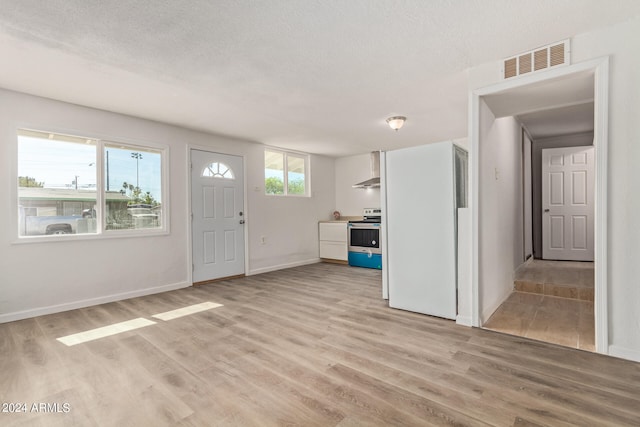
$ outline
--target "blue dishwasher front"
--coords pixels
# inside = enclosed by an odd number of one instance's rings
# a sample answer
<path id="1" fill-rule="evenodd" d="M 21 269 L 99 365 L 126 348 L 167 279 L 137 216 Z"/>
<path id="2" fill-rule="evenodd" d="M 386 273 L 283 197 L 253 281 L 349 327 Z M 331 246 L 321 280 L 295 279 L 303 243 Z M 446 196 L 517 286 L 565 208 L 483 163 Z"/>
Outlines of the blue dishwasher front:
<path id="1" fill-rule="evenodd" d="M 366 253 L 360 252 L 348 252 L 348 261 L 349 265 L 359 267 L 371 268 L 378 269 L 382 269 L 382 259 L 381 254 Z"/>

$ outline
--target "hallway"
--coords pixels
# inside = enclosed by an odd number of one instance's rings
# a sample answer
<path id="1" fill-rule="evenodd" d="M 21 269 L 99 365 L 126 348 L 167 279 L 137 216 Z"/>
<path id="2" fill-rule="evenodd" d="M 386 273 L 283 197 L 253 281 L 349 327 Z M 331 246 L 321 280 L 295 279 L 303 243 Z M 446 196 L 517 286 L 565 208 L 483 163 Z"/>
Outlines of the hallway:
<path id="1" fill-rule="evenodd" d="M 488 329 L 496 331 L 589 351 L 595 351 L 594 312 L 594 266 L 592 262 L 581 262 L 530 260 L 518 269 L 515 276 L 514 291 L 483 326 Z"/>

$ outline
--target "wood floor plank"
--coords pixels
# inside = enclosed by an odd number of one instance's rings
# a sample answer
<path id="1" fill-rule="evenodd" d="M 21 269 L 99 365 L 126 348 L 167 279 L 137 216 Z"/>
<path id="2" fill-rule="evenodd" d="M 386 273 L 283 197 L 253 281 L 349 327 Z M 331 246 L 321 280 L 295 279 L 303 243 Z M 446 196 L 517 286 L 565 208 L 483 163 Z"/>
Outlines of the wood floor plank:
<path id="1" fill-rule="evenodd" d="M 552 375 L 546 374 L 534 374 L 525 367 L 518 367 L 493 362 L 484 358 L 459 352 L 459 357 L 472 363 L 467 375 L 485 381 L 489 380 L 501 382 L 504 388 L 516 394 L 523 394 L 523 400 L 543 402 L 553 406 L 557 406 L 570 413 L 573 420 L 581 420 L 585 425 L 595 421 L 599 424 L 609 422 L 619 425 L 633 425 L 638 419 L 638 412 L 635 406 L 638 402 L 638 397 L 625 399 L 602 392 L 593 387 L 588 388 L 575 383 L 559 380 Z"/>
<path id="2" fill-rule="evenodd" d="M 483 390 L 479 387 L 468 388 L 465 381 L 456 382 L 448 378 L 444 380 L 442 372 L 432 372 L 428 370 L 407 372 L 406 370 L 395 367 L 391 368 L 387 364 L 376 362 L 370 359 L 366 359 L 349 352 L 332 349 L 331 354 L 331 360 L 340 360 L 340 365 L 362 373 L 413 395 L 417 398 L 423 399 L 438 407 L 440 412 L 463 413 L 477 420 L 486 419 L 491 419 L 493 423 L 506 425 L 514 418 L 516 413 L 493 405 L 479 405 Z"/>
<path id="3" fill-rule="evenodd" d="M 0 325 L 0 397 L 5 401 L 70 403 L 70 413 L 0 413 L 0 425 L 7 426 L 204 426 L 274 426 L 489 425 L 504 426 L 637 425 L 640 418 L 640 364 L 503 334 L 458 326 L 451 321 L 389 308 L 380 297 L 381 271 L 322 263 L 235 279 Z M 142 328 L 68 347 L 58 342 L 56 338 L 137 318 L 152 319 L 152 315 L 210 301 L 223 306 L 164 321 Z"/>
<path id="4" fill-rule="evenodd" d="M 494 341 L 495 337 L 480 344 L 472 341 L 461 346 L 460 350 L 490 359 L 501 365 L 525 366 L 536 374 L 544 375 L 551 375 L 562 380 L 588 384 L 596 389 L 610 392 L 622 397 L 635 397 L 640 394 L 640 382 L 637 377 L 637 364 L 600 355 L 590 354 L 582 351 L 563 348 L 525 339 L 516 340 L 520 345 L 529 349 L 529 351 L 516 354 L 512 352 L 513 345 L 503 345 L 515 337 L 503 336 L 498 342 Z M 591 381 L 585 382 L 587 375 Z"/>

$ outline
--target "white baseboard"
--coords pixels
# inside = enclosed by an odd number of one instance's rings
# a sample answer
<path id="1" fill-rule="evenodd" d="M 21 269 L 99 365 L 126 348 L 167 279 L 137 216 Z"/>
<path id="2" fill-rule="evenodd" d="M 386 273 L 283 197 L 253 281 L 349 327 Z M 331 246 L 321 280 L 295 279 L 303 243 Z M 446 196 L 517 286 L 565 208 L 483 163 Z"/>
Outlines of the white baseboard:
<path id="1" fill-rule="evenodd" d="M 456 324 L 464 326 L 469 326 L 469 327 L 473 326 L 472 319 L 472 317 L 470 316 L 463 316 L 459 315 L 457 316 L 456 317 Z"/>
<path id="2" fill-rule="evenodd" d="M 616 357 L 633 361 L 640 362 L 640 351 L 614 345 L 610 345 L 608 351 L 610 356 Z"/>
<path id="3" fill-rule="evenodd" d="M 0 314 L 0 323 L 4 323 L 50 314 L 81 308 L 118 301 L 148 295 L 170 291 L 191 286 L 189 282 L 180 282 L 172 284 L 156 287 L 115 294 L 94 298 L 55 305 L 31 309 L 9 313 Z"/>
<path id="4" fill-rule="evenodd" d="M 487 322 L 491 316 L 506 300 L 512 293 L 512 289 L 507 289 L 505 293 L 502 298 L 498 299 L 495 304 L 483 310 L 481 314 L 481 325 Z"/>
<path id="5" fill-rule="evenodd" d="M 266 267 L 255 269 L 249 271 L 248 275 L 252 275 L 275 271 L 290 268 L 306 265 L 318 263 L 321 261 L 319 257 L 311 259 L 284 264 Z"/>

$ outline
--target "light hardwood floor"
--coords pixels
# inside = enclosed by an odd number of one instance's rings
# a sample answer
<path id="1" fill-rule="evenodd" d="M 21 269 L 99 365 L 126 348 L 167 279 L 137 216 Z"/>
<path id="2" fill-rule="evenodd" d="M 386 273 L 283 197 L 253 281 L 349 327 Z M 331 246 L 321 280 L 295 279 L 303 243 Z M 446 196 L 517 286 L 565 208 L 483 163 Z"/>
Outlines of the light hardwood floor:
<path id="1" fill-rule="evenodd" d="M 0 394 L 2 402 L 69 403 L 69 413 L 0 413 L 0 426 L 176 426 L 297 425 L 304 426 L 471 425 L 526 426 L 549 425 L 637 425 L 640 421 L 640 364 L 489 331 L 458 326 L 451 321 L 390 309 L 381 298 L 379 271 L 331 264 L 316 264 L 0 325 Z M 223 306 L 149 326 L 69 347 L 55 338 L 141 317 L 153 321 L 151 315 L 209 301 Z"/>

